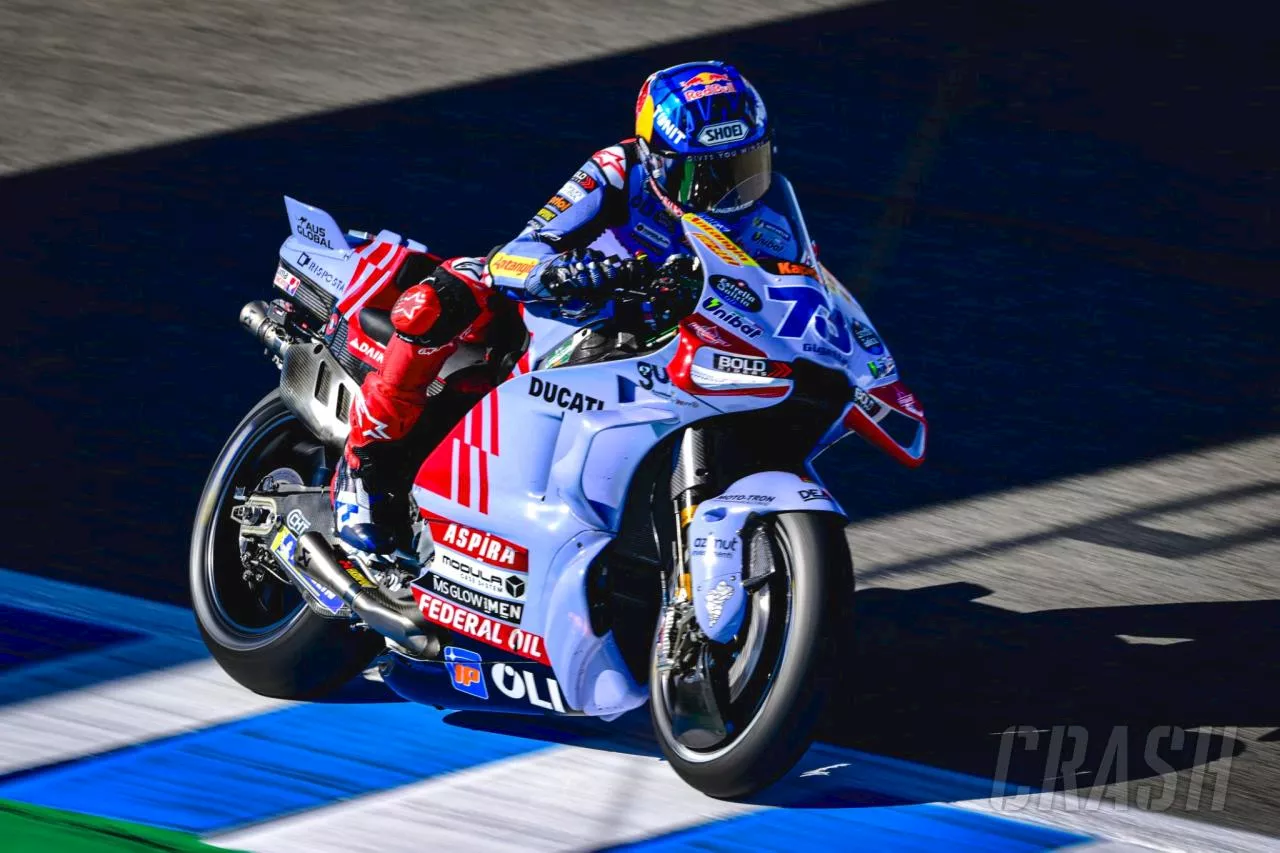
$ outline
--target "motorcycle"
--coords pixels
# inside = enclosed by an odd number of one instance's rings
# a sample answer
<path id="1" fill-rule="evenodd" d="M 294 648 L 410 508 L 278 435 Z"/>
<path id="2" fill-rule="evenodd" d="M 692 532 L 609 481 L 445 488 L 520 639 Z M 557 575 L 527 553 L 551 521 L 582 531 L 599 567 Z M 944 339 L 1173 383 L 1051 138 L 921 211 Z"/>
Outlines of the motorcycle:
<path id="1" fill-rule="evenodd" d="M 202 492 L 191 541 L 190 579 L 197 624 L 212 655 L 239 684 L 269 697 L 308 698 L 331 691 L 366 670 L 406 699 L 443 708 L 615 718 L 648 702 L 654 734 L 669 763 L 686 782 L 716 798 L 747 796 L 782 777 L 806 750 L 849 627 L 853 576 L 844 512 L 813 470 L 816 455 L 853 432 L 909 467 L 924 460 L 927 425 L 922 407 L 900 379 L 892 356 L 858 302 L 818 261 L 791 185 L 777 175 L 766 202 L 788 218 L 798 248 L 793 259 L 753 258 L 704 215 L 681 218 L 688 249 L 660 267 L 652 285 L 634 281 L 592 304 L 525 302 L 485 346 L 461 345 L 433 385 L 418 457 L 395 496 L 404 513 L 404 540 L 392 555 L 372 556 L 345 547 L 334 535 L 329 483 L 364 376 L 379 364 L 392 329 L 388 313 L 397 296 L 441 262 L 424 245 L 394 233 L 343 232 L 326 212 L 286 197 L 292 232 L 280 249 L 273 301 L 246 304 L 240 321 L 280 368 L 280 384 L 246 415 L 221 451 Z M 533 267 L 533 260 L 497 253 L 487 263 Z"/>

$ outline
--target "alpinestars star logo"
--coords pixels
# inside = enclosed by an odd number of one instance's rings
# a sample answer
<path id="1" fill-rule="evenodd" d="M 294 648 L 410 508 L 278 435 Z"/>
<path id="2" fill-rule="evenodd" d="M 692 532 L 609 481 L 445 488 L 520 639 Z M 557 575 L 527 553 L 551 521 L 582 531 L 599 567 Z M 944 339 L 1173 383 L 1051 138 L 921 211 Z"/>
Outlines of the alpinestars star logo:
<path id="1" fill-rule="evenodd" d="M 373 417 L 369 411 L 365 401 L 362 396 L 356 403 L 357 419 L 357 428 L 361 430 L 361 436 L 381 440 L 391 440 L 391 436 L 386 431 L 388 424 Z"/>

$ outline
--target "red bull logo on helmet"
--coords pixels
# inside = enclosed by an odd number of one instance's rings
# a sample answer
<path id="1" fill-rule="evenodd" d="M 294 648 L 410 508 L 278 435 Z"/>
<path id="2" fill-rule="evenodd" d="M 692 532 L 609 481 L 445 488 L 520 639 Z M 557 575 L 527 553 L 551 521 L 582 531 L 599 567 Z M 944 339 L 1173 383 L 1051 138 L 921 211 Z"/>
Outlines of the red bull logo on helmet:
<path id="1" fill-rule="evenodd" d="M 702 72 L 685 80 L 680 83 L 685 102 L 692 102 L 715 94 L 731 94 L 737 91 L 732 81 L 728 75 L 715 72 Z"/>

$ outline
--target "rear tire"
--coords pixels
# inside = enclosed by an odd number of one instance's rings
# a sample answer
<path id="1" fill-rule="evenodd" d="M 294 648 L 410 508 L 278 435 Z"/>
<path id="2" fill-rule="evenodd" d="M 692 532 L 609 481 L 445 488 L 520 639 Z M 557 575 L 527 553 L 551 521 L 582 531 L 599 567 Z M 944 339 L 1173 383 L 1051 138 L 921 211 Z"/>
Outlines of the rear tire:
<path id="1" fill-rule="evenodd" d="M 319 444 L 285 406 L 277 390 L 267 395 L 245 416 L 222 449 L 202 492 L 194 523 L 190 555 L 190 584 L 195 617 L 203 640 L 215 660 L 238 683 L 260 695 L 286 699 L 310 699 L 340 687 L 364 669 L 386 642 L 373 631 L 353 631 L 349 623 L 315 615 L 292 586 L 278 590 L 279 617 L 272 621 L 270 610 L 258 621 L 238 614 L 253 613 L 241 600 L 247 587 L 240 578 L 243 569 L 238 552 L 238 526 L 228 515 L 237 486 L 250 491 L 269 472 L 282 467 L 302 467 L 308 460 L 295 449 L 303 443 Z"/>
<path id="2" fill-rule="evenodd" d="M 664 755 L 681 778 L 707 795 L 720 798 L 740 798 L 765 788 L 786 774 L 808 748 L 831 681 L 835 656 L 848 635 L 852 582 L 851 559 L 841 517 L 833 514 L 794 512 L 771 516 L 775 540 L 786 564 L 789 589 L 785 637 L 772 668 L 772 676 L 763 698 L 749 722 L 725 744 L 702 752 L 683 745 L 673 736 L 661 674 L 656 671 L 656 655 L 651 656 L 650 707 L 654 731 Z"/>

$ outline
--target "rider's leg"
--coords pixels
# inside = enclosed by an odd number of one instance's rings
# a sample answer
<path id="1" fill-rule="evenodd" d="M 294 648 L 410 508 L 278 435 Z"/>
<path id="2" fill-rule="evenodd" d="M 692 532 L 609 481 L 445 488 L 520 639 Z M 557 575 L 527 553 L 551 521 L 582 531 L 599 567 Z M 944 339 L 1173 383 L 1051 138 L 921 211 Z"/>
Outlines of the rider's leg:
<path id="1" fill-rule="evenodd" d="M 395 549 L 395 525 L 388 493 L 393 490 L 401 474 L 402 460 L 396 459 L 401 443 L 419 420 L 427 404 L 429 388 L 450 355 L 457 349 L 456 339 L 475 325 L 483 313 L 475 299 L 471 282 L 462 279 L 453 262 L 446 262 L 427 280 L 405 291 L 392 309 L 391 317 L 395 332 L 385 351 L 383 365 L 364 379 L 361 398 L 351 407 L 349 437 L 335 477 L 334 496 L 336 528 L 341 539 L 354 547 L 374 553 L 387 553 Z"/>

